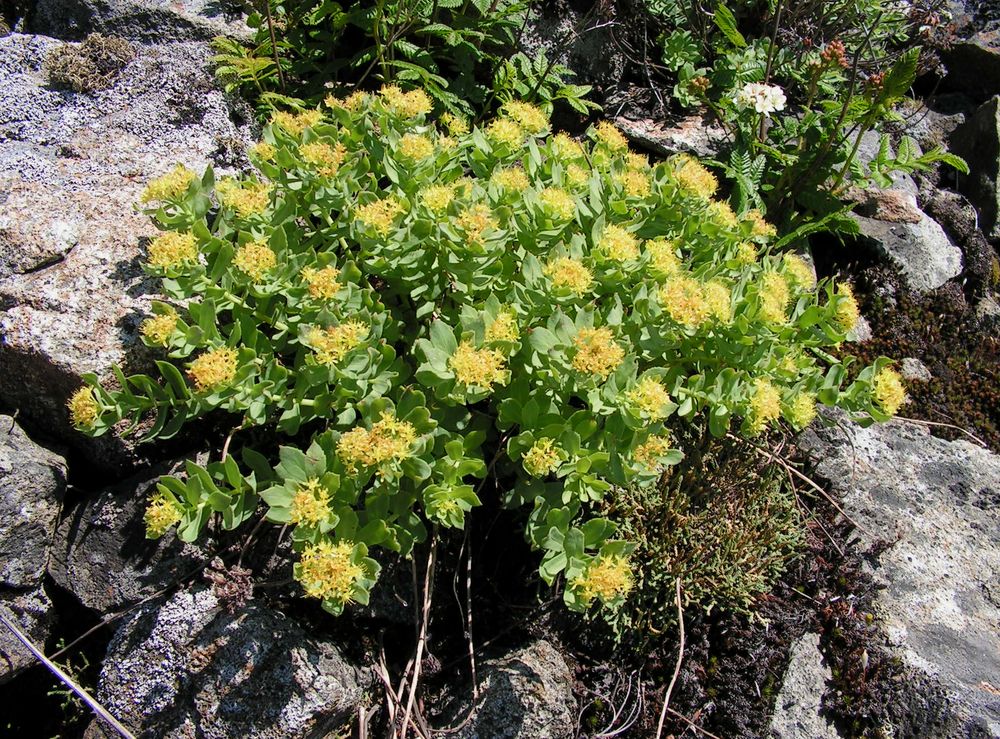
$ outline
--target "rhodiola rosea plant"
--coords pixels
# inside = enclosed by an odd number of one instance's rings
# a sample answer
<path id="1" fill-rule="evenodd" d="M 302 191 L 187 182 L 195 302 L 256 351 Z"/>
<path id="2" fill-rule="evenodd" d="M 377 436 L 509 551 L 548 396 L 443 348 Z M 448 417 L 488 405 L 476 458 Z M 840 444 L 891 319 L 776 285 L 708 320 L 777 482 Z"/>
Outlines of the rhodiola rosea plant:
<path id="1" fill-rule="evenodd" d="M 144 199 L 162 232 L 148 247 L 147 269 L 161 278 L 163 295 L 142 327 L 145 342 L 161 354 L 157 378 L 120 372 L 103 385 L 92 375 L 69 402 L 76 427 L 94 435 L 146 423 L 148 439 L 172 436 L 189 419 L 217 410 L 240 416 L 243 427 L 264 426 L 306 443 L 251 449 L 161 480 L 145 514 L 150 537 L 175 527 L 181 539 L 194 540 L 214 513 L 231 529 L 252 517 L 262 499 L 269 521 L 293 526 L 297 580 L 333 614 L 352 601 L 365 603 L 379 572 L 369 550 L 379 546 L 405 555 L 435 527 L 461 528 L 480 501 L 482 479 L 495 477 L 508 505 L 528 507 L 525 536 L 540 554 L 539 574 L 546 583 L 564 582 L 564 601 L 573 610 L 620 605 L 632 586 L 629 542 L 615 537 L 616 523 L 590 512 L 620 486 L 653 485 L 681 456 L 669 428 L 705 415 L 712 433 L 755 436 L 782 422 L 801 429 L 814 419 L 818 404 L 845 408 L 861 421 L 886 420 L 902 403 L 903 386 L 885 358 L 847 380 L 847 362 L 829 354 L 857 321 L 857 307 L 848 289 L 822 282 L 799 256 L 770 252 L 773 230 L 755 210 L 738 214 L 716 197 L 717 181 L 697 160 L 682 156 L 650 166 L 609 123 L 592 128 L 585 143 L 551 131 L 546 115 L 533 106 L 513 101 L 488 125 L 471 129 L 455 116 L 433 122 L 427 95 L 391 88 L 329 100 L 323 109 L 276 114 L 253 153 L 259 175 L 216 180 L 211 169 L 199 177 L 180 167 L 150 184 Z"/>

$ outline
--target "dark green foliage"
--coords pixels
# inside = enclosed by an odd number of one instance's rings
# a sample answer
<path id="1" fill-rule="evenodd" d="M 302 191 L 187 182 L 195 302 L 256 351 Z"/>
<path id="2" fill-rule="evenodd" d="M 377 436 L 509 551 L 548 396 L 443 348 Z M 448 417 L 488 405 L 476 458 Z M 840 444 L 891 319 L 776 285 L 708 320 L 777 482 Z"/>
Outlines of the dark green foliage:
<path id="1" fill-rule="evenodd" d="M 81 93 L 90 93 L 106 89 L 112 85 L 121 71 L 135 56 L 135 49 L 129 42 L 123 39 L 94 33 L 89 35 L 80 45 L 64 45 L 51 52 L 44 65 L 50 82 L 54 87 L 71 90 Z"/>

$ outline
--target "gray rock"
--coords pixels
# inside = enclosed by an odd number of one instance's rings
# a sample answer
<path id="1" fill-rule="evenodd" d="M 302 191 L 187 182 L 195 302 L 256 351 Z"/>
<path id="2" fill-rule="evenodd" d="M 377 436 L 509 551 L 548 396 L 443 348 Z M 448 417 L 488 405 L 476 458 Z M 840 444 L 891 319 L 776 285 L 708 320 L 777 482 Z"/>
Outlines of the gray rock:
<path id="1" fill-rule="evenodd" d="M 246 26 L 244 6 L 234 0 L 215 2 L 211 0 L 38 0 L 28 22 L 28 30 L 32 33 L 67 39 L 79 40 L 89 33 L 95 32 L 147 43 L 161 43 L 169 41 L 209 40 L 220 35 L 249 40 L 253 32 Z"/>
<path id="2" fill-rule="evenodd" d="M 926 212 L 940 224 L 952 240 L 962 250 L 964 266 L 963 276 L 974 292 L 984 292 L 993 282 L 993 270 L 995 259 L 995 252 L 979 227 L 979 220 L 976 210 L 964 196 L 948 190 L 934 189 L 925 200 L 924 205 Z"/>
<path id="3" fill-rule="evenodd" d="M 918 382 L 922 383 L 931 381 L 933 377 L 930 371 L 923 362 L 916 358 L 910 357 L 902 359 L 901 366 L 901 374 L 904 379 L 910 382 Z"/>
<path id="4" fill-rule="evenodd" d="M 1000 319 L 1000 305 L 994 297 L 990 296 L 984 296 L 976 306 L 975 311 L 976 318 L 980 323 L 989 324 Z"/>
<path id="5" fill-rule="evenodd" d="M 863 316 L 859 316 L 858 321 L 852 330 L 846 336 L 847 341 L 855 343 L 863 343 L 873 338 L 873 332 L 867 319 Z"/>
<path id="6" fill-rule="evenodd" d="M 874 130 L 868 130 L 863 134 L 855 156 L 855 161 L 867 169 L 870 164 L 878 155 L 881 145 L 882 133 Z M 903 172 L 896 172 L 890 175 L 892 182 L 889 189 L 910 194 L 915 197 L 918 193 L 918 186 L 911 176 Z M 891 145 L 889 151 L 891 156 L 894 150 Z M 856 134 L 850 141 L 856 141 Z"/>
<path id="7" fill-rule="evenodd" d="M 539 641 L 501 658 L 488 661 L 482 665 L 480 676 L 480 702 L 463 728 L 452 735 L 458 739 L 511 739 L 527 737 L 534 739 L 557 739 L 574 737 L 576 727 L 576 702 L 572 692 L 572 677 L 565 661 L 558 651 L 546 641 Z M 459 698 L 448 725 L 457 725 L 464 721 L 473 708 L 470 696 Z"/>
<path id="8" fill-rule="evenodd" d="M 695 115 L 682 118 L 670 124 L 651 119 L 632 120 L 622 117 L 615 119 L 616 124 L 631 141 L 643 147 L 662 155 L 681 153 L 688 153 L 701 157 L 716 157 L 728 142 L 725 132 L 716 124 L 704 117 Z"/>
<path id="9" fill-rule="evenodd" d="M 1000 670 L 1000 512 L 1000 457 L 965 441 L 948 442 L 931 436 L 925 428 L 899 421 L 864 428 L 844 422 L 844 414 L 835 414 L 837 425 L 807 430 L 800 438 L 800 444 L 816 464 L 817 475 L 829 481 L 848 515 L 858 523 L 857 535 L 862 549 L 892 543 L 879 555 L 872 576 L 882 588 L 876 602 L 876 615 L 891 648 L 911 667 L 926 674 L 947 691 L 952 712 L 963 731 L 948 736 L 1000 737 L 1000 693 L 994 689 Z"/>
<path id="10" fill-rule="evenodd" d="M 960 93 L 951 93 L 920 100 L 906 98 L 900 106 L 897 112 L 905 118 L 905 133 L 916 141 L 923 151 L 927 151 L 937 146 L 948 148 L 950 136 L 956 128 L 965 122 L 967 115 L 971 113 L 975 106 L 968 97 Z"/>
<path id="11" fill-rule="evenodd" d="M 36 643 L 43 644 L 48 635 L 52 619 L 52 605 L 44 589 L 43 579 L 65 490 L 66 465 L 61 457 L 35 444 L 9 416 L 0 415 L 0 611 Z M 7 629 L 0 627 L 0 684 L 9 680 L 17 670 L 34 662 L 34 658 Z"/>
<path id="12" fill-rule="evenodd" d="M 141 269 L 142 241 L 156 232 L 148 218 L 133 209 L 146 182 L 181 162 L 198 172 L 211 162 L 222 141 L 250 141 L 247 126 L 235 120 L 241 113 L 213 84 L 207 43 L 182 43 L 143 47 L 110 89 L 87 95 L 49 89 L 42 68 L 46 55 L 61 43 L 50 38 L 13 34 L 0 39 L 0 403 L 19 408 L 23 419 L 84 451 L 97 462 L 113 467 L 125 464 L 132 454 L 110 434 L 94 442 L 70 429 L 64 402 L 81 383 L 81 374 L 94 371 L 105 378 L 114 363 L 142 370 L 149 358 L 138 339 L 138 326 L 156 289 L 156 281 L 147 279 Z"/>
<path id="13" fill-rule="evenodd" d="M 936 289 L 961 273 L 963 266 L 961 250 L 952 242 L 939 224 L 924 214 L 919 223 L 895 223 L 853 214 L 852 218 L 857 222 L 862 236 L 875 245 L 878 251 L 897 265 L 912 291 L 925 292 Z"/>
<path id="14" fill-rule="evenodd" d="M 333 644 L 312 637 L 296 622 L 255 602 L 234 615 L 222 610 L 212 590 L 204 588 L 179 592 L 165 602 L 151 602 L 126 618 L 111 641 L 99 681 L 98 698 L 109 711 L 141 737 L 198 737 L 206 739 L 289 739 L 324 736 L 355 712 L 372 680 L 368 671 L 348 663 Z"/>
<path id="15" fill-rule="evenodd" d="M 951 147 L 954 153 L 965 158 L 971 171 L 968 176 L 959 174 L 956 182 L 958 190 L 968 197 L 980 215 L 980 224 L 983 231 L 988 237 L 994 239 L 1000 237 L 998 226 L 998 208 L 1000 204 L 1000 191 L 997 186 L 1000 173 L 1000 97 L 994 97 L 978 108 L 965 123 L 954 131 L 951 137 Z"/>
<path id="16" fill-rule="evenodd" d="M 171 532 L 158 540 L 146 539 L 143 517 L 146 501 L 160 475 L 169 472 L 169 465 L 163 465 L 155 470 L 132 478 L 80 503 L 66 514 L 59 527 L 48 568 L 49 573 L 57 584 L 75 595 L 82 604 L 102 614 L 120 609 L 175 583 L 194 572 L 210 558 L 202 547 L 182 542 Z"/>
<path id="17" fill-rule="evenodd" d="M 834 728 L 820 713 L 823 695 L 832 677 L 830 669 L 825 665 L 819 648 L 820 638 L 818 634 L 808 633 L 795 642 L 791 650 L 790 659 L 781 688 L 775 700 L 774 712 L 770 723 L 769 734 L 773 739 L 836 739 L 840 736 Z"/>

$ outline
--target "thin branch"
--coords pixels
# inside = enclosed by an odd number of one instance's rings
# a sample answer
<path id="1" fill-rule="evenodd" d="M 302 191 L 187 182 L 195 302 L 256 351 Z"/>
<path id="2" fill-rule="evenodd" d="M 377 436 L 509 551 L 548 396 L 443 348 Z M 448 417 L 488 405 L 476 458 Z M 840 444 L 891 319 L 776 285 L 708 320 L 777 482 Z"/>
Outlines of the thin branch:
<path id="1" fill-rule="evenodd" d="M 712 739 L 721 739 L 720 737 L 700 727 L 687 717 L 673 709 L 668 707 L 667 710 L 670 714 L 686 722 L 691 728 Z"/>
<path id="2" fill-rule="evenodd" d="M 404 739 L 413 709 L 419 682 L 423 654 L 425 650 L 432 598 L 432 579 L 436 561 L 437 538 L 436 533 L 432 535 L 430 550 L 425 572 L 424 585 L 424 596 L 418 640 L 413 665 L 413 676 L 410 684 L 408 697 L 402 724 L 403 735 Z"/>
<path id="3" fill-rule="evenodd" d="M 678 655 L 673 674 L 665 694 L 661 711 L 657 727 L 656 739 L 661 739 L 666 713 L 669 707 L 670 698 L 678 677 L 683 659 L 685 644 L 685 634 L 681 595 L 681 581 L 678 576 L 675 583 L 676 588 L 675 592 L 676 604 L 678 613 L 679 633 L 680 638 Z"/>
<path id="4" fill-rule="evenodd" d="M 988 449 L 990 447 L 985 442 L 970 432 L 959 426 L 950 423 L 936 422 L 899 416 L 894 419 L 902 421 L 921 425 L 948 428 L 958 431 L 971 439 L 984 448 Z"/>

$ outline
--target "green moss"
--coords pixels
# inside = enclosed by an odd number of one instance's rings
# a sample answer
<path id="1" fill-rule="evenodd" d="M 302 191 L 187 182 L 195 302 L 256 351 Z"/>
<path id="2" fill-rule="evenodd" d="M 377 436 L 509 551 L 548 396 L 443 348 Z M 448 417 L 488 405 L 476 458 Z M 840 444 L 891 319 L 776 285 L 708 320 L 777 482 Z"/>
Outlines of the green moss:
<path id="1" fill-rule="evenodd" d="M 90 34 L 80 45 L 68 44 L 60 47 L 51 52 L 45 62 L 45 68 L 50 82 L 54 87 L 73 90 L 82 93 L 90 93 L 105 89 L 113 85 L 120 72 L 135 56 L 135 49 L 128 41 L 115 37 L 110 37 L 99 34 Z"/>

